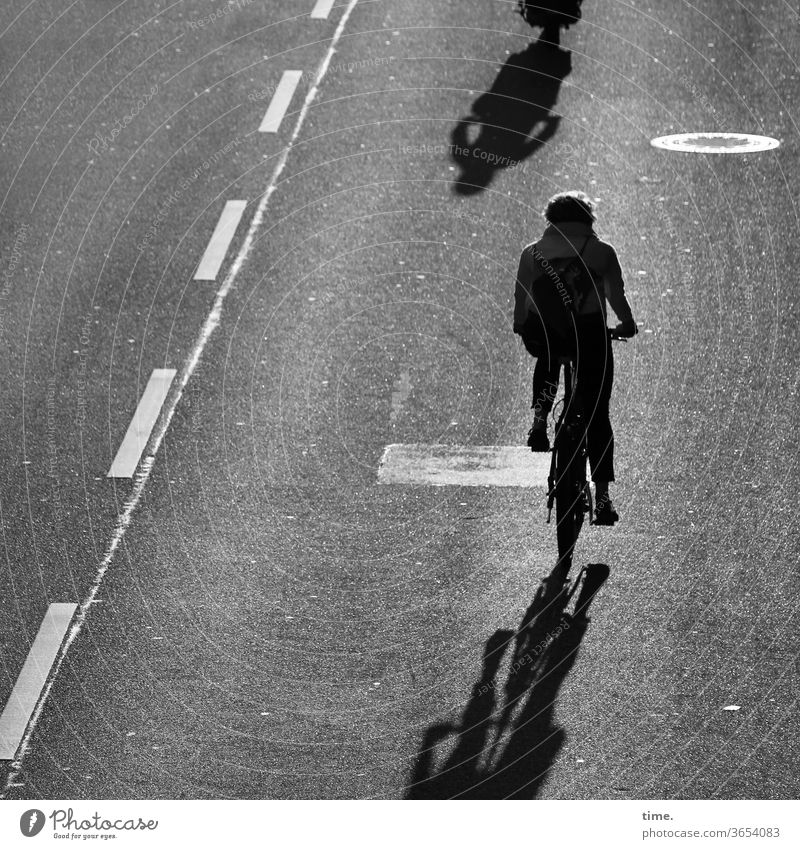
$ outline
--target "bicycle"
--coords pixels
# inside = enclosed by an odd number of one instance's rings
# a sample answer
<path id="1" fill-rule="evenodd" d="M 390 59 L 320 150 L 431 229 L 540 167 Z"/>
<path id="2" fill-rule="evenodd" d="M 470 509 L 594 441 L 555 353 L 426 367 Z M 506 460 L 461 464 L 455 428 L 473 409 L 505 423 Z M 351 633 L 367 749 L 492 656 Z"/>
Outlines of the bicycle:
<path id="1" fill-rule="evenodd" d="M 553 506 L 556 512 L 558 559 L 555 574 L 562 575 L 564 582 L 571 566 L 574 550 L 587 513 L 592 517 L 593 509 L 591 489 L 586 470 L 588 454 L 585 417 L 576 390 L 577 373 L 571 358 L 561 358 L 560 362 L 563 369 L 565 390 L 561 413 L 557 421 L 549 475 L 547 503 L 548 511 L 547 524 L 551 522 Z M 609 338 L 615 341 L 628 341 L 617 328 L 608 328 Z"/>

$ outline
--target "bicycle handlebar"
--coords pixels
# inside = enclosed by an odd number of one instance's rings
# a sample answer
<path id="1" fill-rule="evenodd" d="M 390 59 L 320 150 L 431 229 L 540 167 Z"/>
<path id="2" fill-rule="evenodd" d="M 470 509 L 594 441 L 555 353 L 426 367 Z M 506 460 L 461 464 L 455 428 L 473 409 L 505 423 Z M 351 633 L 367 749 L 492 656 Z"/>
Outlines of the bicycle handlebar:
<path id="1" fill-rule="evenodd" d="M 638 329 L 634 323 L 633 326 L 633 332 L 623 332 L 624 323 L 620 323 L 615 328 L 608 328 L 609 337 L 613 340 L 626 342 L 638 333 Z"/>

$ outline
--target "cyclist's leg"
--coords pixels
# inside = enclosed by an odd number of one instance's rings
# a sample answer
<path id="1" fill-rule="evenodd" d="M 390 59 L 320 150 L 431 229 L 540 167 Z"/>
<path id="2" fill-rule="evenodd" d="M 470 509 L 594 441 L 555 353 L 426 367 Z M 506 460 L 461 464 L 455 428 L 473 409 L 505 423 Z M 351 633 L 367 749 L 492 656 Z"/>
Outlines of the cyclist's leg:
<path id="1" fill-rule="evenodd" d="M 614 437 L 610 419 L 610 399 L 613 386 L 614 367 L 612 346 L 604 327 L 593 326 L 582 331 L 579 342 L 578 390 L 587 420 L 587 443 L 592 479 L 599 488 L 597 495 L 598 500 L 608 493 L 608 484 L 614 480 Z"/>
<path id="2" fill-rule="evenodd" d="M 537 358 L 533 376 L 533 395 L 532 400 L 533 422 L 528 439 L 529 446 L 535 451 L 549 451 L 549 442 L 547 436 L 547 418 L 551 410 L 558 389 L 559 371 L 560 367 L 557 359 L 550 357 L 548 352 Z"/>
<path id="3" fill-rule="evenodd" d="M 605 340 L 597 343 L 597 353 L 589 372 L 590 381 L 589 402 L 593 404 L 587 435 L 587 441 L 593 480 L 595 484 L 595 504 L 594 523 L 598 525 L 614 525 L 620 517 L 615 509 L 609 493 L 609 483 L 615 479 L 614 470 L 614 437 L 609 414 L 609 405 L 613 382 L 613 356 L 610 340 L 606 335 Z"/>
<path id="4" fill-rule="evenodd" d="M 532 408 L 534 412 L 534 419 L 546 418 L 552 409 L 553 403 L 558 390 L 559 372 L 559 364 L 556 358 L 550 358 L 549 354 L 545 354 L 537 358 L 533 376 L 533 387 Z"/>

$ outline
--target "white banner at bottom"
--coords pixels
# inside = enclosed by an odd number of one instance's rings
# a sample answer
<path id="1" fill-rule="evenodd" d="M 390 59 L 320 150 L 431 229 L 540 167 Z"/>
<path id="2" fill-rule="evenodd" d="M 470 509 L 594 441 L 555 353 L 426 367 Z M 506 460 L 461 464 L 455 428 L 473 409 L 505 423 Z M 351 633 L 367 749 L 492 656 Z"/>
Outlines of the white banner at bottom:
<path id="1" fill-rule="evenodd" d="M 444 802 L 348 801 L 4 801 L 0 807 L 0 846 L 29 848 L 45 842 L 102 844 L 123 847 L 253 847 L 381 847 L 388 846 L 488 848 L 521 845 L 577 847 L 611 846 L 623 849 L 634 846 L 797 847 L 800 843 L 797 826 L 800 803 L 793 801 L 528 801 L 509 804 L 496 801 L 477 801 L 470 804 L 448 804 Z"/>

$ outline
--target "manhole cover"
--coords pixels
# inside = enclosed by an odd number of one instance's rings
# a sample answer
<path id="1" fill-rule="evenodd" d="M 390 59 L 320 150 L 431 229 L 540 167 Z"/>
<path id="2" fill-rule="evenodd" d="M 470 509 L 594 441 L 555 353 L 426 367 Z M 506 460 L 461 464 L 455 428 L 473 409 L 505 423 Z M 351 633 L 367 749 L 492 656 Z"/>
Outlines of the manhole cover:
<path id="1" fill-rule="evenodd" d="M 780 142 L 776 139 L 758 135 L 735 133 L 711 132 L 699 132 L 670 135 L 657 138 L 651 140 L 651 145 L 658 148 L 673 151 L 699 153 L 743 153 L 758 152 L 773 149 L 779 146 Z"/>

